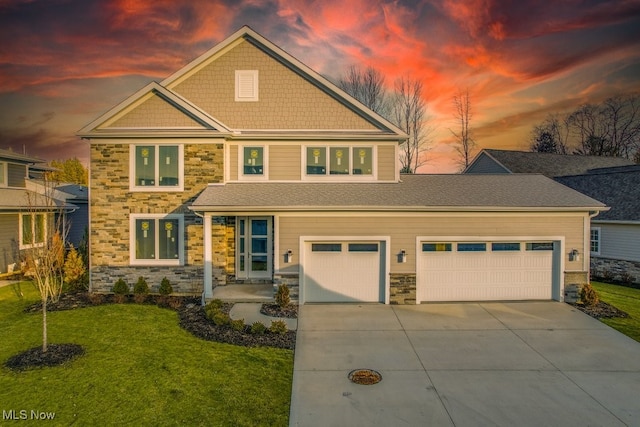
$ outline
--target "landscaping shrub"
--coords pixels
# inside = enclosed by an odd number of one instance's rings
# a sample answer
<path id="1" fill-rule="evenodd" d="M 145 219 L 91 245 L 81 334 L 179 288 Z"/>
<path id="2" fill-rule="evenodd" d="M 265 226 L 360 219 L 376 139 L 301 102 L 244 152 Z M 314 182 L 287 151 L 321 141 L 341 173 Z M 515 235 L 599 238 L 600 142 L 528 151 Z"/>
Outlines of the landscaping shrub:
<path id="1" fill-rule="evenodd" d="M 230 324 L 231 323 L 231 319 L 228 314 L 219 311 L 215 313 L 211 319 L 214 323 L 215 325 L 220 326 L 225 326 Z"/>
<path id="2" fill-rule="evenodd" d="M 287 331 L 288 329 L 285 321 L 281 320 L 274 320 L 276 321 L 272 321 L 269 331 L 276 334 L 284 335 Z"/>
<path id="3" fill-rule="evenodd" d="M 613 272 L 607 269 L 604 269 L 602 272 L 602 279 L 606 282 L 611 283 L 614 281 L 615 275 Z"/>
<path id="4" fill-rule="evenodd" d="M 626 272 L 620 274 L 620 279 L 622 283 L 623 284 L 628 286 L 632 284 L 634 284 L 633 283 L 635 279 L 630 273 Z"/>
<path id="5" fill-rule="evenodd" d="M 244 319 L 236 319 L 230 321 L 230 327 L 234 330 L 239 332 L 243 332 L 245 327 Z"/>
<path id="6" fill-rule="evenodd" d="M 589 284 L 585 284 L 582 288 L 580 292 L 580 298 L 582 302 L 585 306 L 589 306 L 589 307 L 597 305 L 599 302 L 599 298 L 594 288 Z"/>
<path id="7" fill-rule="evenodd" d="M 134 286 L 133 293 L 134 291 L 134 299 L 136 303 L 142 303 L 146 300 L 149 293 L 149 287 L 145 279 L 141 275 L 138 280 Z"/>
<path id="8" fill-rule="evenodd" d="M 208 319 L 213 320 L 213 318 L 216 314 L 221 312 L 221 308 L 223 304 L 221 300 L 217 299 L 213 300 L 206 304 L 204 309 L 206 315 Z"/>
<path id="9" fill-rule="evenodd" d="M 286 284 L 282 284 L 278 286 L 277 294 L 276 292 L 275 299 L 276 303 L 281 307 L 285 307 L 290 304 L 290 294 L 288 286 Z"/>
<path id="10" fill-rule="evenodd" d="M 125 279 L 120 278 L 114 285 L 111 291 L 115 294 L 114 297 L 115 302 L 120 303 L 125 302 L 130 291 L 129 286 L 124 280 Z"/>
<path id="11" fill-rule="evenodd" d="M 90 293 L 88 296 L 89 301 L 94 305 L 98 305 L 103 304 L 105 300 L 105 296 L 103 294 L 95 293 Z"/>
<path id="12" fill-rule="evenodd" d="M 267 329 L 265 325 L 260 322 L 254 322 L 251 326 L 250 333 L 256 335 L 263 335 Z"/>
<path id="13" fill-rule="evenodd" d="M 172 285 L 171 284 L 169 280 L 165 277 L 162 280 L 158 291 L 160 295 L 170 295 L 173 291 Z"/>
<path id="14" fill-rule="evenodd" d="M 72 246 L 65 259 L 63 267 L 64 280 L 67 290 L 73 292 L 79 292 L 88 290 L 89 279 L 83 259 L 79 252 Z"/>
<path id="15" fill-rule="evenodd" d="M 175 310 L 176 310 L 182 306 L 182 300 L 179 298 L 175 298 L 167 297 L 169 298 L 168 303 L 169 307 Z"/>

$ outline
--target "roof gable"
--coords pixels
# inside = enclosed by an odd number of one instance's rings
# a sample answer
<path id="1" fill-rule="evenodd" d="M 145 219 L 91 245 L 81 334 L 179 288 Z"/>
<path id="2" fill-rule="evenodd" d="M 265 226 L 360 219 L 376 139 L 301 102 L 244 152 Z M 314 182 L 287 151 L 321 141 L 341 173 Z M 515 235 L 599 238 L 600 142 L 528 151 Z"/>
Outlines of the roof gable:
<path id="1" fill-rule="evenodd" d="M 154 81 L 147 85 L 87 125 L 78 132 L 78 136 L 87 137 L 112 136 L 123 133 L 134 134 L 138 132 L 161 131 L 212 131 L 228 133 L 229 129 L 222 123 L 210 116 L 188 101 Z"/>

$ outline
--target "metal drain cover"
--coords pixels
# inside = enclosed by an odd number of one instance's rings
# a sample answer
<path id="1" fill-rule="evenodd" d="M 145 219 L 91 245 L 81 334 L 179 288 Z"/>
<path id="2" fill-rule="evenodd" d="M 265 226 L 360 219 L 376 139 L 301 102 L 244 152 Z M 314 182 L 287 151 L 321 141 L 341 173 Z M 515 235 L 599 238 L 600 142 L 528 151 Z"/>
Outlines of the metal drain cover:
<path id="1" fill-rule="evenodd" d="M 382 377 L 380 373 L 374 370 L 370 369 L 358 369 L 351 371 L 348 375 L 349 380 L 354 383 L 362 385 L 372 385 L 377 383 L 381 381 Z"/>

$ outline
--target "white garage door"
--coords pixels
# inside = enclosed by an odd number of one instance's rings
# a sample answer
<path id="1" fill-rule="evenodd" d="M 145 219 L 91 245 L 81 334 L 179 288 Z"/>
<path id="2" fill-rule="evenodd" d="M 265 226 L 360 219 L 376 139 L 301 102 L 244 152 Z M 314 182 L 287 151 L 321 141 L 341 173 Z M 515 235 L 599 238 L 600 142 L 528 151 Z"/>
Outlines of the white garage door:
<path id="1" fill-rule="evenodd" d="M 383 275 L 381 271 L 384 252 L 384 242 L 305 242 L 305 258 L 303 268 L 303 302 L 379 302 L 384 301 L 384 288 Z"/>
<path id="2" fill-rule="evenodd" d="M 524 242 L 512 241 L 510 242 L 421 242 L 417 270 L 417 299 L 422 302 L 441 301 L 531 300 L 552 300 L 554 242 Z"/>

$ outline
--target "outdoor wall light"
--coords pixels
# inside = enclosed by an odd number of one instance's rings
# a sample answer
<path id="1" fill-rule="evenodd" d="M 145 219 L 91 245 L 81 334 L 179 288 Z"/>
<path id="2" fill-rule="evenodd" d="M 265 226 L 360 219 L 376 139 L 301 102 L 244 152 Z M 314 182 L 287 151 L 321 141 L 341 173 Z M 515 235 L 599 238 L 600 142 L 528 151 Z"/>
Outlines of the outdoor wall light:
<path id="1" fill-rule="evenodd" d="M 572 261 L 580 261 L 580 254 L 578 250 L 574 248 L 569 254 L 569 260 Z"/>
<path id="2" fill-rule="evenodd" d="M 398 257 L 398 262 L 401 263 L 406 263 L 407 261 L 407 255 L 405 250 L 403 249 L 402 249 Z"/>
<path id="3" fill-rule="evenodd" d="M 292 261 L 293 254 L 292 250 L 289 249 L 285 254 L 284 259 L 285 257 L 285 263 L 291 263 Z"/>

